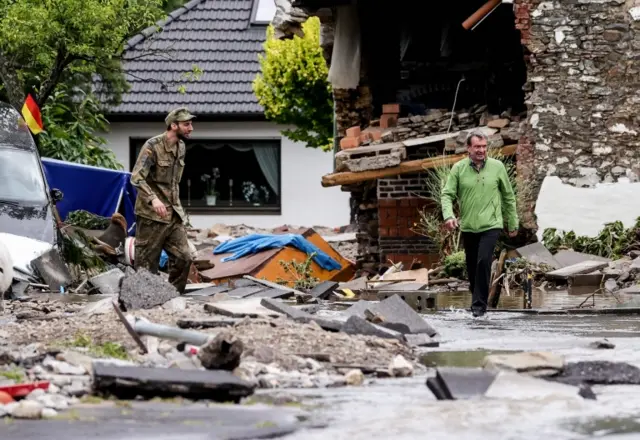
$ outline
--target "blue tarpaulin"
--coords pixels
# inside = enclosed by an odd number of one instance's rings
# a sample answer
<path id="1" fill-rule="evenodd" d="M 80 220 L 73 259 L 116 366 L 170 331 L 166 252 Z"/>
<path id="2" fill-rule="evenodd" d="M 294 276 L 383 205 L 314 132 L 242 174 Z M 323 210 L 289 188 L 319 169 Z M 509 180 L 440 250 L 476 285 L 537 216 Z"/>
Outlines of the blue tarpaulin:
<path id="1" fill-rule="evenodd" d="M 284 247 L 288 245 L 292 246 L 308 254 L 316 253 L 312 258 L 319 266 L 326 270 L 337 270 L 341 269 L 341 265 L 335 260 L 307 240 L 301 234 L 284 234 L 280 235 L 262 234 L 251 234 L 246 236 L 231 240 L 221 244 L 214 249 L 213 254 L 233 253 L 233 255 L 223 258 L 221 262 L 235 260 L 247 255 L 257 253 L 265 250 Z"/>
<path id="2" fill-rule="evenodd" d="M 63 221 L 69 212 L 77 210 L 84 210 L 103 217 L 110 217 L 118 211 L 121 202 L 123 206 L 123 214 L 127 222 L 129 230 L 129 235 L 133 235 L 135 219 L 134 209 L 137 191 L 130 182 L 131 173 L 123 171 L 114 170 L 68 162 L 43 157 L 42 161 L 46 178 L 50 188 L 56 188 L 62 191 L 64 195 L 63 200 L 57 204 L 57 208 Z"/>

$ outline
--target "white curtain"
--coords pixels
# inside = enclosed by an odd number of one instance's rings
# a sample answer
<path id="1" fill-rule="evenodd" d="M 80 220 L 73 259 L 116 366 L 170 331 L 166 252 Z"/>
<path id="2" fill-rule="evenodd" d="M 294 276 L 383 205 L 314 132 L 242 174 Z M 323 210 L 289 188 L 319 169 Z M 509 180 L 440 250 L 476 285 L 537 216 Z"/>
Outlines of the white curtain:
<path id="1" fill-rule="evenodd" d="M 263 173 L 269 185 L 275 194 L 279 196 L 278 184 L 279 158 L 277 147 L 258 145 L 250 145 L 252 144 L 243 145 L 227 143 L 213 144 L 201 144 L 191 144 L 186 147 L 187 151 L 197 146 L 201 147 L 208 150 L 216 150 L 228 146 L 238 152 L 247 152 L 252 150 Z"/>

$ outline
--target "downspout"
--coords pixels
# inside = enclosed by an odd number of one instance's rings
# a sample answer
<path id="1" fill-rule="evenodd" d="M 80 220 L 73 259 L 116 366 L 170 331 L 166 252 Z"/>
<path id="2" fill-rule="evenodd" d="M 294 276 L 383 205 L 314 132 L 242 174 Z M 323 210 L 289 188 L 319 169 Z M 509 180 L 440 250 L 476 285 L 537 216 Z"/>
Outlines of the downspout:
<path id="1" fill-rule="evenodd" d="M 336 108 L 336 104 L 335 95 L 332 91 L 333 99 L 333 169 L 335 172 L 336 166 L 336 155 L 339 151 L 338 146 L 339 145 L 337 139 L 337 125 Z"/>

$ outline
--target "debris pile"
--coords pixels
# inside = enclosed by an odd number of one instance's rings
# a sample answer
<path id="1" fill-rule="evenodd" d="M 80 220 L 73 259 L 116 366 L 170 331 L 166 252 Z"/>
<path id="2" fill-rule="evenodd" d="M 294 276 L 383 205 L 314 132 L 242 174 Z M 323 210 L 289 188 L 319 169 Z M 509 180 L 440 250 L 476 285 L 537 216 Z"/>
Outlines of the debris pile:
<path id="1" fill-rule="evenodd" d="M 470 108 L 452 112 L 448 109 L 430 109 L 423 115 L 410 115 L 406 117 L 399 117 L 401 107 L 397 104 L 385 104 L 380 119 L 371 121 L 370 125 L 363 129 L 357 126 L 347 129 L 346 136 L 341 139 L 340 145 L 342 150 L 365 146 L 404 141 L 411 139 L 418 139 L 430 136 L 443 135 L 443 139 L 448 138 L 445 145 L 445 150 L 457 153 L 465 152 L 466 148 L 464 144 L 468 132 L 474 129 L 481 129 L 489 138 L 489 148 L 495 148 L 511 144 L 517 144 L 521 136 L 526 115 L 512 115 L 508 112 L 498 115 L 492 115 L 488 113 L 486 105 L 476 105 Z"/>

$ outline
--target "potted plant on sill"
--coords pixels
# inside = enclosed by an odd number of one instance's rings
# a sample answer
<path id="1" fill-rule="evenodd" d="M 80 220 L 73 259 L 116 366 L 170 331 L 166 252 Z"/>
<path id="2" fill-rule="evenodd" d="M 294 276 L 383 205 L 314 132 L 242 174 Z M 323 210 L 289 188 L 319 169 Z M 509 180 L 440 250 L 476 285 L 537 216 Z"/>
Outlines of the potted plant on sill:
<path id="1" fill-rule="evenodd" d="M 201 175 L 201 179 L 206 185 L 205 194 L 206 206 L 215 206 L 217 202 L 217 196 L 220 194 L 216 191 L 215 187 L 217 179 L 221 176 L 218 168 L 212 168 L 212 175 L 206 174 Z"/>

